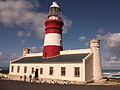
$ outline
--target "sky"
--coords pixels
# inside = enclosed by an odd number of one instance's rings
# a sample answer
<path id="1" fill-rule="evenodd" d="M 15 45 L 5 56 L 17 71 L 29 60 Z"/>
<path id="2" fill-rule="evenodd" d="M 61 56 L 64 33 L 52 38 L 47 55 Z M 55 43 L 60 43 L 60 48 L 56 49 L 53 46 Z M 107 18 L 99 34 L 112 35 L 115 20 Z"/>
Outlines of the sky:
<path id="1" fill-rule="evenodd" d="M 73 49 L 80 49 L 89 48 L 89 41 L 94 38 L 97 38 L 101 40 L 101 57 L 103 69 L 119 69 L 120 67 L 120 14 L 120 0 L 74 0 L 76 1 L 70 0 L 56 0 L 59 4 L 61 8 L 61 11 L 62 17 L 64 21 L 63 34 L 63 46 L 64 50 Z M 31 52 L 33 53 L 42 52 L 42 49 L 44 41 L 44 37 L 45 27 L 44 23 L 47 18 L 49 7 L 54 0 L 0 0 L 0 66 L 9 66 L 10 61 L 19 57 L 22 56 L 22 49 L 25 48 L 31 48 Z"/>

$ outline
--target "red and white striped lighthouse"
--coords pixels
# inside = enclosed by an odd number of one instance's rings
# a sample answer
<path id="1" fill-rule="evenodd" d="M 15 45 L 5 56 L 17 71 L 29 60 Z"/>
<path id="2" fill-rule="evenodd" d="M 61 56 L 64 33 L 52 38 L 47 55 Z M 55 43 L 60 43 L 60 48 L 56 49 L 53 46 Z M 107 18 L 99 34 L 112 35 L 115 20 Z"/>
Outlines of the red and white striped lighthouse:
<path id="1" fill-rule="evenodd" d="M 63 48 L 62 45 L 62 33 L 63 21 L 60 15 L 60 10 L 61 10 L 59 6 L 56 2 L 53 2 L 51 6 L 50 6 L 48 18 L 45 23 L 46 28 L 45 31 L 46 29 L 45 34 L 45 38 L 44 42 L 43 55 L 44 58 L 48 58 L 56 56 L 60 54 L 60 50 L 61 52 Z"/>

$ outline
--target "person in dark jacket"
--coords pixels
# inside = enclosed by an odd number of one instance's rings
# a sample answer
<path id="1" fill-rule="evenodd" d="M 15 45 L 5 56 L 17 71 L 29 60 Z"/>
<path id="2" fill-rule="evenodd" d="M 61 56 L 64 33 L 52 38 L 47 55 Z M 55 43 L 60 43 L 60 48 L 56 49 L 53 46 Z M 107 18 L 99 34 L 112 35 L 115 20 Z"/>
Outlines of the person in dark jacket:
<path id="1" fill-rule="evenodd" d="M 32 75 L 30 73 L 29 77 L 30 83 L 32 79 Z"/>

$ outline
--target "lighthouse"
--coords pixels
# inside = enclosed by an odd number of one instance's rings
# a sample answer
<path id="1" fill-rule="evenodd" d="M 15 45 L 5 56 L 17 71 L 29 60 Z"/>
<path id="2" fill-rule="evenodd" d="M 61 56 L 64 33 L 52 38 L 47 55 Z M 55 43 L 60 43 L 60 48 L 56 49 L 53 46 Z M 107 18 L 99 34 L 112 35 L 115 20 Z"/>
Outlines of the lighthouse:
<path id="1" fill-rule="evenodd" d="M 62 29 L 64 22 L 63 24 L 63 20 L 60 14 L 61 9 L 60 9 L 59 5 L 55 2 L 53 2 L 49 9 L 49 14 L 47 19 L 45 23 L 46 28 L 45 31 L 44 48 L 43 46 L 43 58 L 50 58 L 56 56 L 58 56 L 63 49 L 62 44 Z"/>
<path id="2" fill-rule="evenodd" d="M 47 20 L 45 22 L 46 29 L 45 30 L 45 36 L 44 43 L 43 52 L 39 53 L 30 53 L 30 49 L 28 48 L 24 48 L 23 51 L 23 56 L 20 57 L 12 61 L 10 61 L 10 65 L 8 78 L 11 80 L 24 80 L 24 78 L 19 78 L 22 77 L 26 77 L 26 80 L 29 80 L 30 75 L 36 79 L 36 78 L 41 81 L 38 82 L 44 81 L 49 83 L 53 83 L 74 84 L 78 84 L 90 82 L 97 82 L 101 84 L 103 84 L 100 82 L 104 82 L 102 73 L 102 69 L 101 56 L 100 49 L 101 43 L 100 45 L 100 40 L 96 39 L 94 39 L 90 40 L 90 48 L 85 49 L 67 50 L 61 50 L 63 49 L 62 44 L 62 30 L 63 24 L 64 26 L 63 20 L 60 14 L 61 9 L 60 9 L 59 5 L 55 2 L 53 2 L 49 9 L 49 12 Z"/>

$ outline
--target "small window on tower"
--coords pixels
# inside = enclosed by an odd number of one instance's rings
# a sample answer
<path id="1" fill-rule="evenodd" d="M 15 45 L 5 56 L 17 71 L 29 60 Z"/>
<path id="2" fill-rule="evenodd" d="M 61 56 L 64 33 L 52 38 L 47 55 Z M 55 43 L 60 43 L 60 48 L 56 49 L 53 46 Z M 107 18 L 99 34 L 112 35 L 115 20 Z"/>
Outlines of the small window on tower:
<path id="1" fill-rule="evenodd" d="M 11 72 L 15 71 L 14 70 L 14 66 L 11 66 Z"/>
<path id="2" fill-rule="evenodd" d="M 49 75 L 53 75 L 53 67 L 50 67 L 49 71 Z"/>

